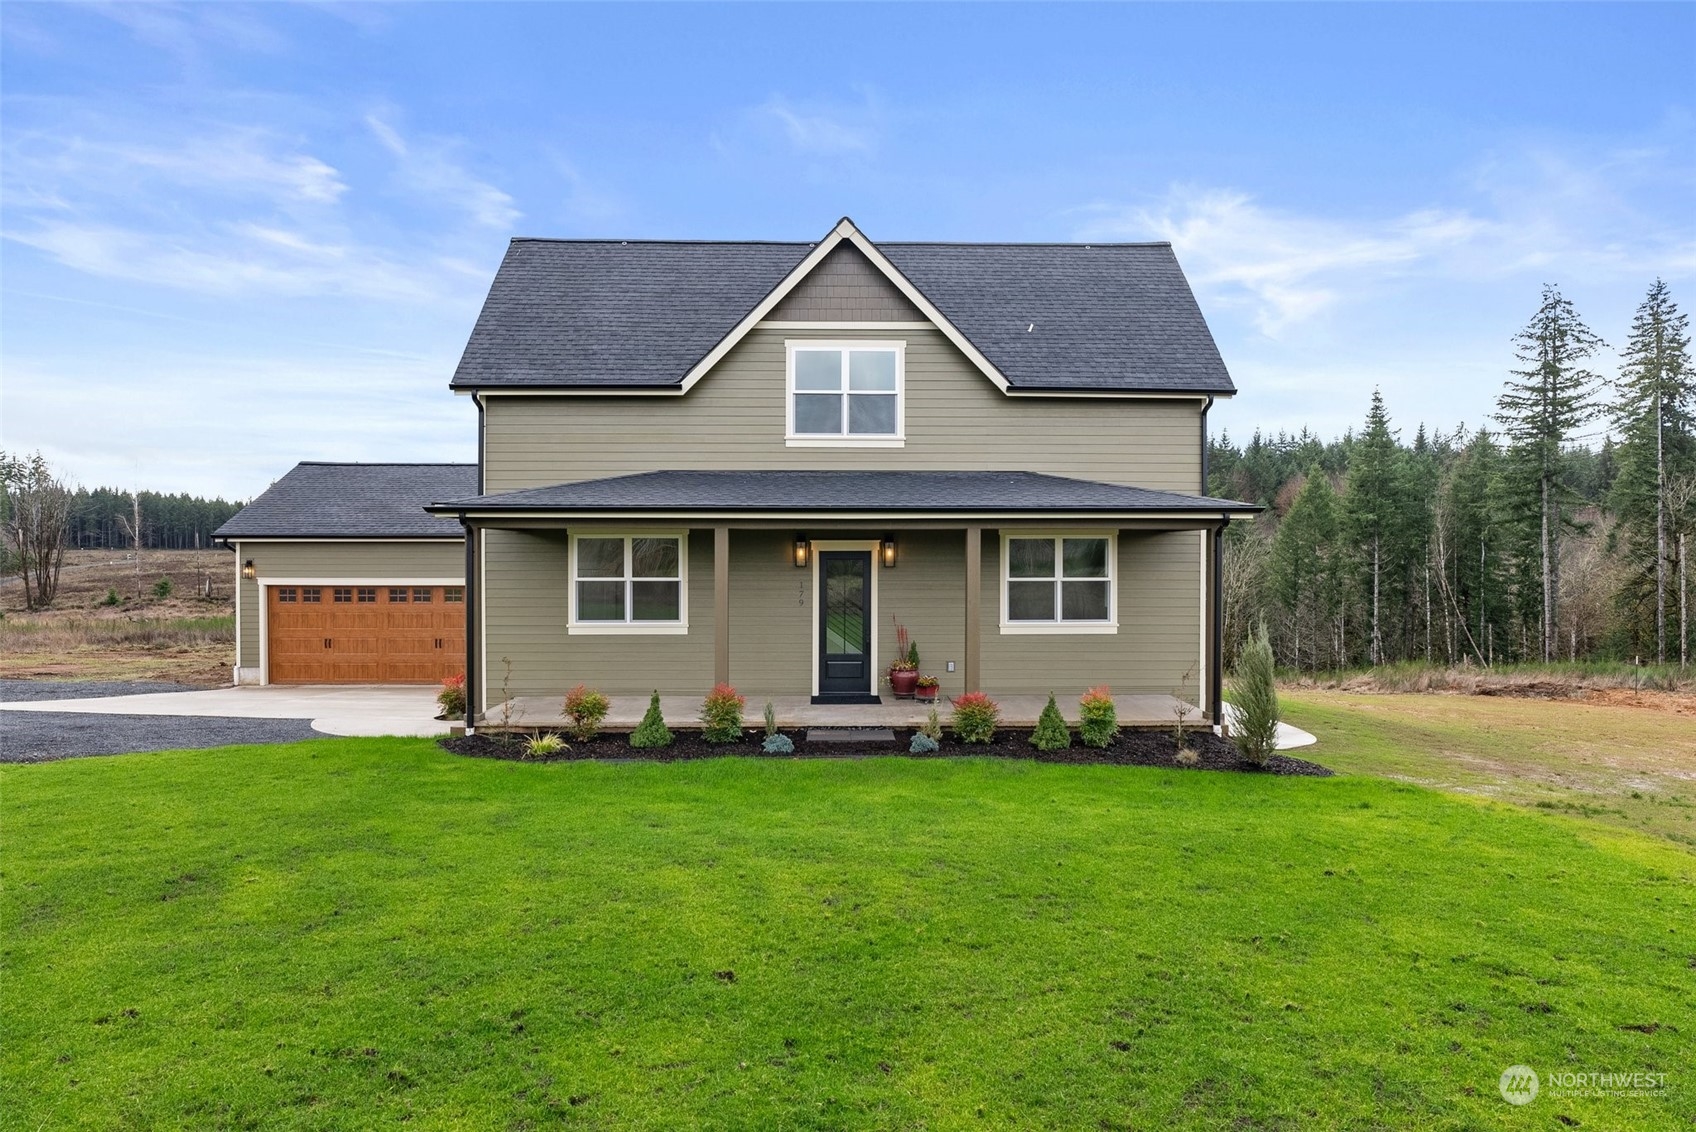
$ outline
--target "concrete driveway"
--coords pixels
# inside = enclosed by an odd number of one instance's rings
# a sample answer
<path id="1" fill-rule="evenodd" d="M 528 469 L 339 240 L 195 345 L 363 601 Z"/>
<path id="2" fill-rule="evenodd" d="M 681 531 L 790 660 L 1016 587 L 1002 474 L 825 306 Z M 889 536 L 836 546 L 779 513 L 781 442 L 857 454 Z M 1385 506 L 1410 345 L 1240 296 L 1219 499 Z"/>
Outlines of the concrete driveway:
<path id="1" fill-rule="evenodd" d="M 288 686 L 232 687 L 202 690 L 4 703 L 5 712 L 52 712 L 135 716 L 216 717 L 227 719 L 257 719 L 310 720 L 313 730 L 334 736 L 429 736 L 445 734 L 448 725 L 436 719 L 435 687 L 337 685 L 333 686 Z"/>

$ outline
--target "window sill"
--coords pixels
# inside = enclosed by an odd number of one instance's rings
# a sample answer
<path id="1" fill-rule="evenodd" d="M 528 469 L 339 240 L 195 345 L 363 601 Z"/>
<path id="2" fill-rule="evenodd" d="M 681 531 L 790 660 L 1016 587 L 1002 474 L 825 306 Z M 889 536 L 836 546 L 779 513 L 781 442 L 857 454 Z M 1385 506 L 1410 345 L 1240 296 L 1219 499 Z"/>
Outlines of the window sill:
<path id="1" fill-rule="evenodd" d="M 687 635 L 689 627 L 685 624 L 669 623 L 584 623 L 568 625 L 568 635 L 624 635 L 637 636 L 660 635 Z"/>
<path id="2" fill-rule="evenodd" d="M 810 448 L 903 448 L 905 443 L 904 437 L 824 437 L 790 436 L 785 441 L 787 447 Z"/>
<path id="3" fill-rule="evenodd" d="M 1001 622 L 1000 631 L 1002 635 L 1115 635 L 1119 632 L 1117 623 L 1076 623 L 1072 624 L 1048 622 Z"/>

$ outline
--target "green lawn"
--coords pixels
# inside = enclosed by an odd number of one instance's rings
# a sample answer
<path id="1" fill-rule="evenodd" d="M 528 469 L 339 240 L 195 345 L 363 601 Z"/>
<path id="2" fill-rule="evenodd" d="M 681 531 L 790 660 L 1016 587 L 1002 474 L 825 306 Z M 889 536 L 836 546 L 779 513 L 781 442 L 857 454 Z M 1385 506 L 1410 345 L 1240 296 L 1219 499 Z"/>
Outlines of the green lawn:
<path id="1" fill-rule="evenodd" d="M 81 760 L 0 772 L 4 846 L 4 992 L 0 1004 L 0 1121 L 7 1127 L 441 1127 L 840 1128 L 1479 1127 L 1688 1128 L 1696 1105 L 1696 859 L 1680 845 L 1595 823 L 1366 777 L 1317 780 L 996 762 L 897 760 L 540 766 L 459 759 L 417 740 L 328 740 L 288 746 Z M 1668 1073 L 1668 1088 L 1648 1099 L 1543 1098 L 1513 1109 L 1496 1092 L 1499 1073 L 1514 1062 L 1546 1070 Z"/>

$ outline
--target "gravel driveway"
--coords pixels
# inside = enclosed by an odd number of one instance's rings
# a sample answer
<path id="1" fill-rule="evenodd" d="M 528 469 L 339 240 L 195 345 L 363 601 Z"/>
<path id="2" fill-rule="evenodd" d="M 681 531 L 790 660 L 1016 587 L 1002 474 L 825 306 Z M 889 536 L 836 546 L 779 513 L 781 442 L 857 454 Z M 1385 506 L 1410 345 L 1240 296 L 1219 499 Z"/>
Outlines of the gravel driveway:
<path id="1" fill-rule="evenodd" d="M 40 701 L 196 690 L 188 686 L 155 682 L 61 682 L 0 680 L 0 763 L 36 763 L 68 758 L 244 744 L 279 743 L 324 737 L 305 719 L 277 719 L 4 711 L 5 702 Z"/>

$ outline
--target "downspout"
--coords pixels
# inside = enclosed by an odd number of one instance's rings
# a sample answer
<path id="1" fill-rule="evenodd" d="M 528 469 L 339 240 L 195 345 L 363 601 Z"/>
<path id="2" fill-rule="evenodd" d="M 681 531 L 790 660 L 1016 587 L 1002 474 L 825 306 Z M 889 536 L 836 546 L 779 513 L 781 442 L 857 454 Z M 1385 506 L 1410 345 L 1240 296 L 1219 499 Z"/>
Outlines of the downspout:
<path id="1" fill-rule="evenodd" d="M 1200 414 L 1200 495 L 1204 497 L 1209 494 L 1210 462 L 1210 449 L 1208 425 L 1208 415 L 1215 398 L 1209 393 Z"/>
<path id="2" fill-rule="evenodd" d="M 1223 724 L 1223 664 L 1222 655 L 1223 633 L 1223 602 L 1222 597 L 1223 539 L 1230 517 L 1224 516 L 1213 536 L 1212 589 L 1212 634 L 1210 665 L 1210 716 L 1215 726 Z"/>
<path id="3" fill-rule="evenodd" d="M 477 589 L 478 573 L 476 568 L 477 558 L 476 529 L 462 511 L 458 516 L 465 533 L 465 613 L 466 617 L 465 686 L 466 713 L 465 720 L 467 733 L 473 732 L 482 707 L 478 701 L 480 648 L 480 627 L 478 616 L 480 597 Z"/>
<path id="4" fill-rule="evenodd" d="M 485 476 L 486 428 L 485 408 L 480 392 L 473 392 L 473 399 L 478 415 L 477 440 L 477 495 L 485 494 Z"/>

